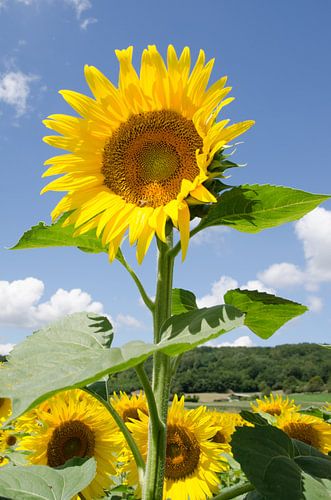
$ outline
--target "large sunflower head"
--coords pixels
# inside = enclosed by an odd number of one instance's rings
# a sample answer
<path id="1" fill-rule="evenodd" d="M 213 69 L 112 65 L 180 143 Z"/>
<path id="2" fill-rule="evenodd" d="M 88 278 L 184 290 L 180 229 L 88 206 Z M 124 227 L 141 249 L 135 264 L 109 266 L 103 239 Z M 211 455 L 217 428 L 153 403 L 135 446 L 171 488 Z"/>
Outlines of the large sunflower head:
<path id="1" fill-rule="evenodd" d="M 272 393 L 269 397 L 265 396 L 263 400 L 259 399 L 256 399 L 255 403 L 251 403 L 251 407 L 252 411 L 257 413 L 261 411 L 268 413 L 273 416 L 278 416 L 286 412 L 294 412 L 299 410 L 301 406 L 295 405 L 294 400 L 289 400 L 288 396 L 286 398 L 278 394 L 275 397 Z"/>
<path id="2" fill-rule="evenodd" d="M 63 213 L 70 212 L 64 223 L 75 226 L 77 236 L 93 229 L 108 249 L 110 260 L 114 259 L 124 235 L 128 229 L 130 245 L 137 242 L 137 260 L 142 261 L 154 235 L 165 242 L 167 219 L 180 231 L 183 258 L 188 247 L 190 218 L 189 199 L 201 204 L 216 202 L 215 196 L 203 185 L 209 178 L 208 168 L 216 152 L 252 126 L 253 120 L 227 126 L 229 120 L 216 121 L 221 109 L 233 99 L 226 97 L 232 88 L 225 87 L 226 77 L 222 78 L 207 88 L 214 61 L 206 61 L 202 50 L 191 72 L 190 51 L 185 47 L 179 58 L 170 44 L 165 63 L 154 45 L 143 51 L 139 76 L 132 64 L 132 47 L 116 51 L 120 66 L 118 87 L 114 86 L 99 70 L 92 66 L 85 66 L 85 76 L 94 98 L 63 89 L 60 93 L 80 116 L 51 115 L 43 124 L 60 134 L 43 139 L 51 145 L 71 153 L 47 159 L 46 165 L 50 165 L 44 176 L 64 174 L 47 185 L 42 192 L 50 190 L 68 192 L 52 212 L 53 220 Z"/>
<path id="3" fill-rule="evenodd" d="M 120 391 L 119 396 L 115 391 L 113 395 L 110 399 L 110 402 L 125 423 L 131 421 L 131 419 L 140 420 L 139 412 L 141 412 L 148 416 L 148 408 L 146 398 L 143 392 L 141 390 L 139 393 L 133 394 L 129 396 L 124 392 Z"/>
<path id="4" fill-rule="evenodd" d="M 120 440 L 118 428 L 109 413 L 103 405 L 92 396 L 78 389 L 58 393 L 47 401 L 47 405 L 41 405 L 34 410 L 31 416 L 29 430 L 27 426 L 28 419 L 24 421 L 25 430 L 31 434 L 23 437 L 18 448 L 22 450 L 30 451 L 29 460 L 34 464 L 47 465 L 51 467 L 59 467 L 72 457 L 94 457 L 97 465 L 97 473 L 90 485 L 81 492 L 86 500 L 94 500 L 104 496 L 104 492 L 112 483 L 110 476 L 116 474 L 116 463 Z"/>
<path id="5" fill-rule="evenodd" d="M 179 402 L 176 395 L 169 410 L 167 425 L 166 463 L 165 470 L 164 499 L 188 500 L 194 491 L 195 498 L 209 498 L 218 490 L 220 481 L 217 474 L 228 469 L 227 463 L 222 460 L 221 455 L 224 446 L 210 441 L 215 432 L 215 428 L 205 407 L 189 410 L 184 409 L 184 397 Z M 145 459 L 147 454 L 148 428 L 148 415 L 140 414 L 141 420 L 132 421 L 127 424 L 133 435 Z M 137 484 L 138 479 L 136 467 L 128 455 L 125 468 L 128 472 L 128 482 L 133 486 Z"/>
<path id="6" fill-rule="evenodd" d="M 287 412 L 277 418 L 276 426 L 278 427 L 286 433 L 292 438 L 302 441 L 305 443 L 318 449 L 327 455 L 331 449 L 331 425 L 320 418 L 300 413 L 292 412 Z"/>

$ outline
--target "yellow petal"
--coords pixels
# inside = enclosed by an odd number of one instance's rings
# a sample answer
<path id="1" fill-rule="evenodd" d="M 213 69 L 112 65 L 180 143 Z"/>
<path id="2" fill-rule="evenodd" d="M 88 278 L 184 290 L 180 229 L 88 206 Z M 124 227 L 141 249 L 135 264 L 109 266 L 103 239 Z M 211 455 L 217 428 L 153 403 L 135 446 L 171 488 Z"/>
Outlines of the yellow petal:
<path id="1" fill-rule="evenodd" d="M 207 190 L 203 185 L 199 185 L 189 194 L 198 200 L 205 203 L 215 202 L 217 201 L 214 195 Z"/>
<path id="2" fill-rule="evenodd" d="M 136 253 L 137 260 L 139 264 L 141 264 L 153 238 L 154 234 L 154 230 L 150 227 L 146 225 L 138 239 Z"/>

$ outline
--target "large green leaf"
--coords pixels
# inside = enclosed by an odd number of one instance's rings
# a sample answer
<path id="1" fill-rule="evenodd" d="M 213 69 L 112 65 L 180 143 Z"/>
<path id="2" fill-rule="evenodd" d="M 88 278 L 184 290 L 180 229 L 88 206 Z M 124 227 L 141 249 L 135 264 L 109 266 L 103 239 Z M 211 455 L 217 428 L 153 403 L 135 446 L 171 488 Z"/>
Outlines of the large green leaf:
<path id="1" fill-rule="evenodd" d="M 244 320 L 244 314 L 232 306 L 223 305 L 193 310 L 188 312 L 173 316 L 164 323 L 161 328 L 162 340 L 159 346 L 165 346 L 161 349 L 169 355 L 177 355 L 182 353 L 219 336 L 239 326 L 243 326 Z"/>
<path id="2" fill-rule="evenodd" d="M 105 332 L 105 319 L 92 314 L 78 313 L 62 319 L 28 337 L 11 351 L 8 362 L 0 371 L 0 390 L 1 396 L 10 397 L 13 401 L 13 411 L 11 418 L 15 418 L 25 411 L 59 390 L 74 387 L 81 387 L 98 380 L 106 374 L 124 370 L 142 362 L 156 350 L 154 345 L 138 341 L 130 342 L 119 348 L 107 348 L 111 332 Z"/>
<path id="3" fill-rule="evenodd" d="M 303 473 L 304 491 L 304 498 L 307 500 L 330 500 L 331 496 L 331 481 L 321 481 L 307 474 Z"/>
<path id="4" fill-rule="evenodd" d="M 260 493 L 269 500 L 303 500 L 303 487 L 300 467 L 294 462 L 293 457 L 294 450 L 291 440 L 287 435 L 275 427 L 269 426 L 258 426 L 254 428 L 242 427 L 237 429 L 232 438 L 231 444 L 234 457 L 240 464 L 247 477 Z"/>
<path id="5" fill-rule="evenodd" d="M 85 313 L 79 313 L 68 316 L 35 333 L 16 346 L 11 353 L 8 361 L 0 371 L 0 397 L 10 397 L 13 401 L 12 420 L 60 390 L 84 386 L 99 380 L 105 375 L 122 371 L 141 363 L 156 351 L 162 351 L 170 355 L 176 355 L 203 343 L 243 324 L 243 314 L 231 306 L 217 306 L 212 308 L 194 311 L 172 317 L 165 326 L 164 337 L 159 344 L 150 344 L 140 341 L 130 342 L 119 348 L 108 348 L 112 332 L 111 325 L 105 318 Z"/>
<path id="6" fill-rule="evenodd" d="M 197 309 L 196 297 L 193 292 L 178 288 L 172 289 L 172 314 L 175 315 L 191 311 L 192 310 Z"/>
<path id="7" fill-rule="evenodd" d="M 64 214 L 57 222 L 48 226 L 43 222 L 41 222 L 24 233 L 16 245 L 12 247 L 13 250 L 20 249 L 56 247 L 62 246 L 66 247 L 70 246 L 77 247 L 83 251 L 95 253 L 107 252 L 107 248 L 102 245 L 101 240 L 97 238 L 93 230 L 79 236 L 73 236 L 75 229 L 73 225 L 65 227 L 61 227 L 68 215 Z"/>
<path id="8" fill-rule="evenodd" d="M 227 292 L 224 297 L 224 302 L 237 308 L 245 314 L 245 319 L 244 323 L 247 327 L 261 338 L 268 339 L 271 335 L 288 321 L 302 314 L 307 311 L 307 307 L 295 302 L 262 292 L 236 289 Z"/>
<path id="9" fill-rule="evenodd" d="M 331 197 L 327 195 L 314 194 L 286 187 L 267 185 L 241 185 L 243 186 L 235 187 L 221 195 L 217 203 L 211 206 L 207 214 L 202 220 L 200 224 L 201 228 L 209 226 L 220 225 L 228 225 L 239 231 L 253 233 L 299 219 L 307 213 L 315 208 L 321 203 Z"/>
<path id="10" fill-rule="evenodd" d="M 45 466 L 7 466 L 0 469 L 0 494 L 1 498 L 20 500 L 70 500 L 82 490 L 87 487 L 94 477 L 96 472 L 96 461 L 92 458 L 80 466 L 70 467 L 63 469 L 55 469 Z"/>

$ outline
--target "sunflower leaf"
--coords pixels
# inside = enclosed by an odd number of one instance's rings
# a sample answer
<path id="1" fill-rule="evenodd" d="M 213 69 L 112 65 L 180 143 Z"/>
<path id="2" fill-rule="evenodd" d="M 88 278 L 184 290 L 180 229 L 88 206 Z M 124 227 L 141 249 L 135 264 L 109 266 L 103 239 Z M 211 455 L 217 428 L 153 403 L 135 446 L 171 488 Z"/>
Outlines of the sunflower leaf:
<path id="1" fill-rule="evenodd" d="M 33 226 L 23 234 L 15 246 L 11 248 L 12 250 L 36 248 L 59 247 L 76 247 L 83 251 L 93 253 L 107 252 L 107 248 L 102 245 L 101 240 L 96 237 L 95 231 L 91 230 L 85 234 L 78 236 L 74 236 L 75 229 L 73 225 L 65 227 L 61 226 L 69 214 L 64 214 L 58 221 L 51 225 L 47 225 L 43 222 L 39 222 L 36 226 Z"/>
<path id="2" fill-rule="evenodd" d="M 105 329 L 105 325 L 111 326 L 104 318 L 90 313 L 77 313 L 66 317 L 48 326 L 28 337 L 11 351 L 7 363 L 0 369 L 0 397 L 12 398 L 13 410 L 9 420 L 13 420 L 60 390 L 87 386 L 107 375 L 125 370 L 143 362 L 156 351 L 162 351 L 170 355 L 177 355 L 220 335 L 243 324 L 243 313 L 230 306 L 217 306 L 213 308 L 193 311 L 172 317 L 165 329 L 165 338 L 158 344 L 149 344 L 142 341 L 132 341 L 120 347 L 107 348 L 108 333 Z"/>
<path id="3" fill-rule="evenodd" d="M 172 289 L 172 314 L 177 315 L 192 310 L 197 309 L 196 296 L 190 291 L 178 288 Z"/>
<path id="4" fill-rule="evenodd" d="M 251 483 L 255 486 L 259 493 L 269 500 L 302 500 L 303 496 L 303 488 L 301 470 L 299 466 L 293 461 L 293 445 L 290 438 L 283 431 L 271 426 L 258 426 L 254 428 L 248 427 L 239 427 L 233 435 L 231 444 L 234 457 L 241 465 L 242 469 Z"/>
<path id="5" fill-rule="evenodd" d="M 298 303 L 269 294 L 263 292 L 235 289 L 227 292 L 224 296 L 225 303 L 234 306 L 245 314 L 245 318 L 244 323 L 250 330 L 263 339 L 267 339 L 288 321 L 302 314 L 307 311 L 307 307 Z"/>
<path id="6" fill-rule="evenodd" d="M 329 195 L 314 194 L 291 188 L 281 186 L 263 185 L 244 185 L 230 189 L 222 194 L 216 204 L 211 206 L 206 216 L 201 220 L 200 228 L 217 225 L 225 225 L 230 226 L 241 232 L 254 233 L 289 222 L 297 220 L 315 208 L 321 203 L 329 198 Z"/>
<path id="7" fill-rule="evenodd" d="M 176 355 L 180 354 L 212 339 L 217 337 L 226 332 L 243 325 L 244 321 L 244 314 L 234 307 L 225 305 L 221 305 L 208 308 L 196 309 L 170 317 L 162 326 L 161 331 L 162 340 L 159 345 L 162 350 L 169 355 Z"/>
<path id="8" fill-rule="evenodd" d="M 7 466 L 0 469 L 0 494 L 1 498 L 5 498 L 19 500 L 54 500 L 54 498 L 61 500 L 69 500 L 76 495 L 82 490 L 87 487 L 94 477 L 96 472 L 96 465 L 95 460 L 91 458 L 80 466 L 69 467 L 61 470 L 39 465 L 31 466 Z"/>
<path id="9" fill-rule="evenodd" d="M 304 493 L 304 498 L 307 500 L 330 500 L 331 492 L 331 481 L 322 481 L 307 474 L 303 473 Z"/>
<path id="10" fill-rule="evenodd" d="M 147 359 L 156 349 L 155 345 L 137 341 L 130 342 L 119 348 L 107 348 L 107 332 L 100 330 L 100 317 L 89 313 L 77 313 L 66 317 L 36 332 L 14 348 L 8 357 L 8 361 L 0 371 L 0 392 L 2 396 L 11 398 L 13 403 L 13 409 L 10 419 L 12 420 L 60 390 L 85 386 L 99 380 L 105 375 L 127 369 Z"/>

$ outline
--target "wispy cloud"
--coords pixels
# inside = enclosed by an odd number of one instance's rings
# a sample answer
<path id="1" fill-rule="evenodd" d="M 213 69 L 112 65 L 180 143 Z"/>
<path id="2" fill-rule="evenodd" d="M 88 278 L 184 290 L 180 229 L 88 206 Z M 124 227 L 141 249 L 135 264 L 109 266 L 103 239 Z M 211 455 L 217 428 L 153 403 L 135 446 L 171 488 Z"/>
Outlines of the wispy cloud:
<path id="1" fill-rule="evenodd" d="M 80 27 L 84 30 L 86 30 L 87 29 L 89 25 L 97 23 L 98 21 L 97 19 L 93 17 L 90 17 L 85 19 L 80 23 Z"/>
<path id="2" fill-rule="evenodd" d="M 8 71 L 0 76 L 0 103 L 2 102 L 12 107 L 16 110 L 16 116 L 19 117 L 25 114 L 28 109 L 28 100 L 30 93 L 30 87 L 32 82 L 36 81 L 38 77 L 34 75 L 26 74 L 21 71 Z"/>

